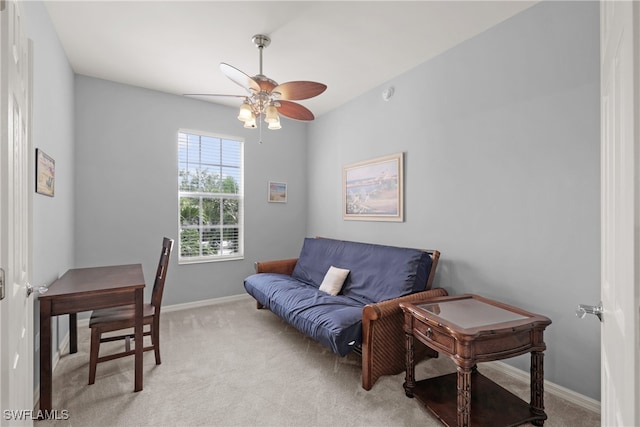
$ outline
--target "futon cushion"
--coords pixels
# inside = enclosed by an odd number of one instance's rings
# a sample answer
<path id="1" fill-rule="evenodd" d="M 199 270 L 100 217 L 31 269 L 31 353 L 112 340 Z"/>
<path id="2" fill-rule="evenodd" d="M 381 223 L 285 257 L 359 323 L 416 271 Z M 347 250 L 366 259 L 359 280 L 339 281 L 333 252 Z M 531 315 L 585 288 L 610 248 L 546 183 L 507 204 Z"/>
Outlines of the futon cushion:
<path id="1" fill-rule="evenodd" d="M 287 275 L 271 273 L 261 273 L 248 276 L 244 282 L 245 290 L 264 306 L 306 335 L 312 337 L 326 347 L 339 355 L 344 356 L 361 343 L 362 315 L 363 304 L 358 301 L 341 295 L 333 296 L 321 291 L 316 287 L 301 282 Z"/>
<path id="2" fill-rule="evenodd" d="M 342 295 L 360 301 L 364 304 L 375 303 L 424 290 L 431 265 L 431 259 L 426 252 L 416 249 L 321 238 L 305 238 L 301 252 L 291 277 L 317 288 L 320 286 L 328 269 L 332 266 L 351 270 L 342 289 Z"/>

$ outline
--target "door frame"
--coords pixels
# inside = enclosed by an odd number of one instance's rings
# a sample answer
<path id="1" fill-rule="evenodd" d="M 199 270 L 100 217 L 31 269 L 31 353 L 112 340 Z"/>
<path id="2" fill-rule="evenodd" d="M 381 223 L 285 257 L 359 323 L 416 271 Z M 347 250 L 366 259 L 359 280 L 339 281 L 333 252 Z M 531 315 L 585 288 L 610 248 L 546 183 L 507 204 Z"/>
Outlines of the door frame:
<path id="1" fill-rule="evenodd" d="M 640 165 L 640 30 L 640 5 L 637 1 L 626 3 L 600 1 L 600 7 L 601 141 L 601 234 L 601 293 L 604 311 L 601 326 L 601 425 L 640 425 L 640 410 L 636 403 L 640 396 Z"/>

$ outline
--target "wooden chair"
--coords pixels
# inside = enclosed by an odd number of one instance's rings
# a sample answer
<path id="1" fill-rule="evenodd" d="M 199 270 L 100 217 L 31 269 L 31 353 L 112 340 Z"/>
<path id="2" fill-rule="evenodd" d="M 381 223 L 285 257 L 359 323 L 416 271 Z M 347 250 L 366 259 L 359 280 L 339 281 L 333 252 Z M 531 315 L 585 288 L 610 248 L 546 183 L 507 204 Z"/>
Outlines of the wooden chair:
<path id="1" fill-rule="evenodd" d="M 103 362 L 131 355 L 136 352 L 130 348 L 129 341 L 133 337 L 133 333 L 102 338 L 103 333 L 125 329 L 134 328 L 134 305 L 130 305 L 104 309 L 94 310 L 90 318 L 91 338 L 89 384 L 94 384 L 95 380 L 97 363 Z M 155 278 L 150 304 L 144 304 L 143 309 L 144 325 L 150 325 L 149 331 L 143 331 L 143 336 L 151 336 L 151 346 L 144 347 L 143 351 L 154 350 L 156 364 L 161 365 L 159 338 L 160 315 L 161 303 L 170 255 L 174 241 L 165 237 L 163 241 L 162 250 Z M 126 339 L 125 351 L 100 357 L 99 352 L 100 343 L 113 341 Z"/>

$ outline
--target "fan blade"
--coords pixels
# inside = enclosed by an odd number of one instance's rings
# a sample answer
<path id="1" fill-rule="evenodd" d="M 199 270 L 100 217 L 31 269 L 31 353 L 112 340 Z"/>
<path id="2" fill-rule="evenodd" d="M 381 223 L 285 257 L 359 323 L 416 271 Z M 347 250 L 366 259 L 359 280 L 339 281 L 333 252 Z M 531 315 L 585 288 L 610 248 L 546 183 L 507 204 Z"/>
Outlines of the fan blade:
<path id="1" fill-rule="evenodd" d="M 309 81 L 292 81 L 290 82 L 283 83 L 273 88 L 272 92 L 279 92 L 281 95 L 281 99 L 288 100 L 301 100 L 311 98 L 317 96 L 326 90 L 327 86 L 320 83 Z"/>
<path id="2" fill-rule="evenodd" d="M 314 116 L 312 112 L 305 107 L 297 103 L 292 102 L 283 100 L 279 100 L 278 103 L 281 105 L 278 107 L 278 112 L 283 115 L 292 119 L 307 121 L 311 121 L 314 120 Z"/>
<path id="3" fill-rule="evenodd" d="M 218 97 L 230 97 L 245 98 L 248 96 L 244 95 L 240 95 L 220 94 L 212 94 L 204 93 L 200 94 L 196 93 L 192 93 L 190 94 L 183 94 L 183 96 L 190 96 L 197 97 L 201 96 Z"/>
<path id="4" fill-rule="evenodd" d="M 251 93 L 251 90 L 258 92 L 260 91 L 260 86 L 254 79 L 243 72 L 234 67 L 230 65 L 225 63 L 221 63 L 220 66 L 221 71 L 230 79 L 237 84 L 242 87 L 246 90 Z"/>

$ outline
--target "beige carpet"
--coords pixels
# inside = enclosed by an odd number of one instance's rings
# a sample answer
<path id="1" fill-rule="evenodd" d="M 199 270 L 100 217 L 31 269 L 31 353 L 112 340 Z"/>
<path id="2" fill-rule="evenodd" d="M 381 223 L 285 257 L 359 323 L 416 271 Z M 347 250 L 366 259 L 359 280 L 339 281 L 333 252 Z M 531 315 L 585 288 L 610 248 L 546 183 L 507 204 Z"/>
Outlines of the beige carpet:
<path id="1" fill-rule="evenodd" d="M 36 422 L 36 426 L 60 425 L 65 426 L 441 426 L 439 422 L 414 399 L 406 398 L 402 386 L 404 374 L 381 378 L 369 392 L 361 388 L 360 359 L 354 355 L 341 358 L 296 331 L 267 310 L 256 310 L 254 301 L 248 298 L 184 311 L 163 313 L 161 335 L 162 364 L 156 367 L 152 351 L 144 354 L 144 391 L 133 393 L 133 357 L 98 364 L 96 384 L 88 386 L 89 327 L 79 327 L 79 353 L 62 355 L 54 373 L 53 409 L 68 410 L 69 420 Z M 544 402 L 549 418 L 544 426 L 600 426 L 599 415 L 547 394 Z M 455 371 L 455 367 L 447 357 L 420 362 L 416 370 L 418 379 Z M 480 364 L 479 370 L 528 401 L 529 387 Z M 101 355 L 123 343 L 103 344 Z"/>

